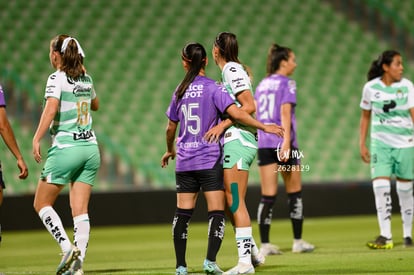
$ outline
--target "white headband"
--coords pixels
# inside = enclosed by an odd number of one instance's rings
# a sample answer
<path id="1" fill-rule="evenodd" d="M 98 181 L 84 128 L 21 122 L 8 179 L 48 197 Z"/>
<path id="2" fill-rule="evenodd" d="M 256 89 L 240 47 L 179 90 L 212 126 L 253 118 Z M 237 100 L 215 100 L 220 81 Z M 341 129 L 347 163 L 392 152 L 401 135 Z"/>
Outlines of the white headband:
<path id="1" fill-rule="evenodd" d="M 80 54 L 84 59 L 85 55 L 84 52 L 78 41 L 74 38 L 72 37 L 68 37 L 64 39 L 62 45 L 61 49 L 61 53 L 64 53 L 67 47 L 69 42 L 72 40 L 74 40 L 77 45 L 78 49 L 78 54 Z"/>

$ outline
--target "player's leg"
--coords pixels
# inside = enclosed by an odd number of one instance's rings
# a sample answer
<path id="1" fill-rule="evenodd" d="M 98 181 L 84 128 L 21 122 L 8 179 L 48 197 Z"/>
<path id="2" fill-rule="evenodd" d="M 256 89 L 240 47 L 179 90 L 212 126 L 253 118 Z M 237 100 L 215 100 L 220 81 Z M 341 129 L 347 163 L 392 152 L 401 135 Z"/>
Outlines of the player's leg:
<path id="1" fill-rule="evenodd" d="M 264 256 L 270 255 L 281 254 L 280 250 L 274 245 L 270 244 L 270 231 L 273 214 L 273 207 L 276 200 L 277 192 L 278 175 L 276 162 L 264 165 L 259 165 L 259 170 L 261 185 L 261 197 L 257 213 L 257 220 L 259 228 L 260 238 L 261 242 L 260 253 Z M 264 157 L 260 158 L 260 149 L 258 155 L 261 164 Z"/>
<path id="2" fill-rule="evenodd" d="M 223 274 L 237 274 L 243 272 L 247 274 L 254 272 L 253 262 L 258 262 L 255 260 L 259 252 L 253 237 L 250 217 L 245 202 L 249 173 L 248 171 L 255 158 L 257 152 L 257 148 L 253 148 L 243 145 L 238 139 L 224 144 L 224 157 L 223 161 L 224 175 L 224 183 L 225 187 L 227 204 L 232 214 L 235 228 L 235 234 L 239 258 L 238 265 Z M 245 138 L 249 140 L 252 144 L 256 143 L 254 135 L 248 134 Z M 263 259 L 260 263 L 264 263 L 264 256 Z"/>
<path id="3" fill-rule="evenodd" d="M 302 189 L 302 183 L 301 176 L 300 165 L 296 164 L 292 164 L 287 167 L 286 171 L 281 172 L 285 185 L 286 191 L 288 198 L 289 214 L 291 221 L 293 233 L 294 241 L 293 239 L 292 251 L 296 253 L 308 252 L 312 252 L 315 246 L 307 242 L 302 239 L 303 225 L 304 217 L 303 212 Z"/>
<path id="4" fill-rule="evenodd" d="M 400 210 L 403 226 L 403 244 L 406 248 L 412 246 L 412 232 L 414 199 L 413 198 L 413 183 L 414 173 L 412 168 L 414 165 L 414 148 L 406 148 L 402 149 L 395 150 L 398 155 L 398 165 L 395 173 L 397 177 L 396 188 L 399 201 Z"/>
<path id="5" fill-rule="evenodd" d="M 186 252 L 188 233 L 188 228 L 196 203 L 200 187 L 193 175 L 192 172 L 176 172 L 177 194 L 176 209 L 172 225 L 173 239 L 176 258 L 176 274 L 187 274 Z"/>
<path id="6" fill-rule="evenodd" d="M 35 210 L 38 214 L 44 225 L 49 232 L 55 240 L 59 245 L 63 253 L 70 251 L 72 247 L 72 244 L 68 237 L 64 228 L 61 220 L 59 216 L 53 208 L 54 203 L 60 192 L 63 189 L 64 185 L 54 184 L 47 183 L 46 180 L 39 180 L 35 194 L 34 201 L 34 206 Z"/>
<path id="7" fill-rule="evenodd" d="M 412 234 L 413 212 L 413 206 L 414 202 L 413 197 L 413 184 L 412 180 L 408 181 L 397 179 L 396 186 L 400 209 L 403 227 L 403 238 L 404 246 L 407 247 L 412 246 Z"/>
<path id="8" fill-rule="evenodd" d="M 380 235 L 375 240 L 367 242 L 367 246 L 374 249 L 389 249 L 393 247 L 391 228 L 391 215 L 392 211 L 391 190 L 391 185 L 390 178 L 393 172 L 393 168 L 394 164 L 392 158 L 392 150 L 390 149 L 373 147 L 371 150 L 371 174 L 373 186 L 373 191 L 375 199 L 375 204 L 377 212 L 377 218 L 380 231 Z"/>
<path id="9" fill-rule="evenodd" d="M 391 226 L 391 216 L 392 208 L 391 195 L 390 178 L 375 178 L 373 181 L 373 188 L 375 200 L 375 204 L 377 212 L 377 217 L 378 223 L 380 230 L 380 235 L 374 240 L 367 243 L 367 246 L 374 249 L 381 249 L 385 248 L 388 249 L 393 247 L 392 239 Z"/>
<path id="10" fill-rule="evenodd" d="M 186 258 L 186 252 L 188 233 L 188 229 L 189 225 L 194 209 L 195 205 L 195 201 L 197 197 L 197 193 L 186 193 L 177 193 L 177 207 L 175 213 L 172 227 L 174 244 L 176 259 L 176 268 L 184 267 L 185 268 L 187 267 Z"/>
<path id="11" fill-rule="evenodd" d="M 68 171 L 76 171 L 71 173 L 70 179 L 72 183 L 71 184 L 69 196 L 70 200 L 70 205 L 73 219 L 74 239 L 74 244 L 81 252 L 78 259 L 73 262 L 70 269 L 70 274 L 79 275 L 83 274 L 82 266 L 86 256 L 90 235 L 90 223 L 88 209 L 91 193 L 100 164 L 100 155 L 98 146 L 94 145 L 89 146 L 75 147 L 68 148 L 66 151 L 66 161 L 68 158 L 73 165 L 67 167 Z"/>
<path id="12" fill-rule="evenodd" d="M 89 220 L 88 207 L 92 190 L 100 164 L 100 155 L 98 146 L 92 145 L 90 146 L 86 146 L 74 148 L 71 149 L 72 151 L 71 155 L 74 156 L 79 163 L 79 168 L 76 169 L 77 172 L 73 174 L 71 179 L 72 181 L 70 192 L 70 205 L 72 213 L 74 229 L 74 243 L 81 251 L 80 260 L 82 264 L 86 256 L 86 252 L 88 245 L 90 234 L 90 224 Z"/>
<path id="13" fill-rule="evenodd" d="M 208 217 L 208 242 L 206 258 L 203 263 L 203 270 L 208 274 L 220 274 L 223 272 L 216 263 L 216 257 L 223 241 L 225 228 L 225 198 L 223 178 L 223 170 L 221 162 L 219 160 L 212 169 L 198 171 L 197 177 L 205 197 L 207 203 Z"/>
<path id="14" fill-rule="evenodd" d="M 252 230 L 250 218 L 245 202 L 247 187 L 248 171 L 244 170 L 239 170 L 236 165 L 230 169 L 224 169 L 224 178 L 226 193 L 226 199 L 233 216 L 236 242 L 238 251 L 238 265 L 224 274 L 233 274 L 233 269 L 239 269 L 241 268 L 247 272 L 254 271 L 254 268 L 252 262 Z"/>
<path id="15" fill-rule="evenodd" d="M 34 202 L 34 207 L 40 218 L 48 231 L 60 247 L 63 255 L 61 260 L 58 266 L 56 274 L 60 275 L 67 271 L 72 263 L 77 259 L 80 253 L 79 249 L 74 246 L 70 240 L 66 232 L 59 216 L 52 206 L 61 190 L 63 189 L 64 185 L 55 184 L 51 184 L 41 179 L 37 186 Z"/>
<path id="16" fill-rule="evenodd" d="M 81 252 L 79 257 L 73 265 L 71 274 L 76 274 L 75 272 L 81 274 L 84 260 L 85 260 L 87 250 L 90 236 L 90 221 L 88 211 L 88 207 L 91 191 L 93 186 L 80 181 L 77 181 L 72 184 L 70 192 L 70 203 L 72 211 L 74 234 L 74 244 Z"/>
<path id="17" fill-rule="evenodd" d="M 208 191 L 204 192 L 207 204 L 208 210 L 208 242 L 207 253 L 206 258 L 203 264 L 203 269 L 206 273 L 211 274 L 217 274 L 223 271 L 216 265 L 216 257 L 221 246 L 224 237 L 225 225 L 225 216 L 224 209 L 225 205 L 224 190 L 218 190 L 216 191 Z"/>

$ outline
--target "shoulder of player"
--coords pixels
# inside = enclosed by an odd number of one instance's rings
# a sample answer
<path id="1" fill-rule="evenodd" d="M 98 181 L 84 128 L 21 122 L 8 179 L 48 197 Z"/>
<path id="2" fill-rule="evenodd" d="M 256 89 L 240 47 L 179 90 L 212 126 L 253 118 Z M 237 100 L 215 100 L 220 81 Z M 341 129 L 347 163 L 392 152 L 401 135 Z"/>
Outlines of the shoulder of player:
<path id="1" fill-rule="evenodd" d="M 260 83 L 257 85 L 259 86 L 262 84 L 267 85 L 265 84 L 272 83 L 278 83 L 277 86 L 281 88 L 288 87 L 296 87 L 296 81 L 293 79 L 287 76 L 277 74 L 273 74 L 271 75 L 266 77 L 262 79 Z"/>
<path id="2" fill-rule="evenodd" d="M 49 75 L 48 80 L 55 80 L 65 77 L 66 74 L 62 71 L 58 70 L 54 72 Z"/>
<path id="3" fill-rule="evenodd" d="M 410 80 L 406 78 L 402 78 L 400 82 L 399 82 L 401 86 L 409 86 L 413 87 L 413 82 Z"/>
<path id="4" fill-rule="evenodd" d="M 373 79 L 372 79 L 368 81 L 364 84 L 364 89 L 373 87 L 374 85 L 381 84 L 380 77 L 378 77 Z"/>
<path id="5" fill-rule="evenodd" d="M 288 76 L 282 75 L 278 75 L 278 78 L 277 79 L 282 83 L 280 84 L 285 85 L 289 87 L 296 87 L 296 81 Z"/>
<path id="6" fill-rule="evenodd" d="M 242 71 L 244 71 L 243 66 L 241 64 L 231 61 L 227 63 L 226 63 L 223 68 L 223 72 L 228 73 L 234 73 Z"/>
<path id="7" fill-rule="evenodd" d="M 203 85 L 205 91 L 206 90 L 214 90 L 222 87 L 223 85 L 215 80 L 206 76 L 199 76 L 198 79 L 198 81 L 192 83 L 192 85 Z"/>

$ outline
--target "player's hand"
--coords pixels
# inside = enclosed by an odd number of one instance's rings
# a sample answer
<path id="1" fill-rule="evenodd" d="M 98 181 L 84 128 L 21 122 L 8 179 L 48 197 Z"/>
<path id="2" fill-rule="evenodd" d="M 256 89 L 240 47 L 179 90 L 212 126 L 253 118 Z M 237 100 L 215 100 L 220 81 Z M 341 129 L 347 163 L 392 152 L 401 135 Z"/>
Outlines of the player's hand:
<path id="1" fill-rule="evenodd" d="M 370 153 L 367 147 L 366 146 L 362 146 L 360 149 L 360 155 L 362 159 L 365 163 L 370 163 Z"/>
<path id="2" fill-rule="evenodd" d="M 33 146 L 32 144 L 33 148 L 32 150 L 33 156 L 34 158 L 37 163 L 40 163 L 42 159 L 40 149 L 40 142 L 33 141 Z"/>
<path id="3" fill-rule="evenodd" d="M 279 150 L 277 155 L 278 155 L 279 160 L 282 162 L 287 162 L 289 160 L 290 156 L 291 148 L 290 149 L 290 144 L 287 142 L 283 142 L 281 148 L 277 149 Z"/>
<path id="4" fill-rule="evenodd" d="M 215 126 L 208 130 L 204 136 L 204 138 L 207 142 L 211 143 L 215 143 L 219 142 L 221 136 L 224 131 L 224 128 L 219 124 Z"/>
<path id="5" fill-rule="evenodd" d="M 284 128 L 276 124 L 266 124 L 264 130 L 265 132 L 274 134 L 278 136 L 283 137 L 284 133 Z"/>
<path id="6" fill-rule="evenodd" d="M 26 179 L 28 175 L 28 169 L 26 164 L 24 160 L 22 158 L 17 160 L 17 165 L 20 171 L 19 178 L 22 179 Z"/>
<path id="7" fill-rule="evenodd" d="M 167 166 L 170 158 L 173 160 L 175 157 L 176 153 L 174 152 L 165 152 L 161 159 L 161 167 L 164 168 Z"/>

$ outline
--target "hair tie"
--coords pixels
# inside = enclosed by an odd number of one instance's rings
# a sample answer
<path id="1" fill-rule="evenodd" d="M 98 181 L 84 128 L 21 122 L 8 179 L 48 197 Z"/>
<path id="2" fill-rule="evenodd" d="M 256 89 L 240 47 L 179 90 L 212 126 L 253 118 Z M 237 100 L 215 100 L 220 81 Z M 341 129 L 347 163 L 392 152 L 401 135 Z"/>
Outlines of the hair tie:
<path id="1" fill-rule="evenodd" d="M 74 40 L 78 48 L 78 54 L 79 54 L 84 58 L 85 56 L 84 52 L 80 44 L 75 38 L 71 37 L 68 37 L 63 40 L 63 41 L 61 49 L 61 53 L 63 53 L 65 52 L 69 42 L 72 40 Z"/>
<path id="2" fill-rule="evenodd" d="M 188 58 L 183 55 L 182 54 L 182 59 L 187 62 L 190 63 L 192 62 L 192 60 Z"/>

